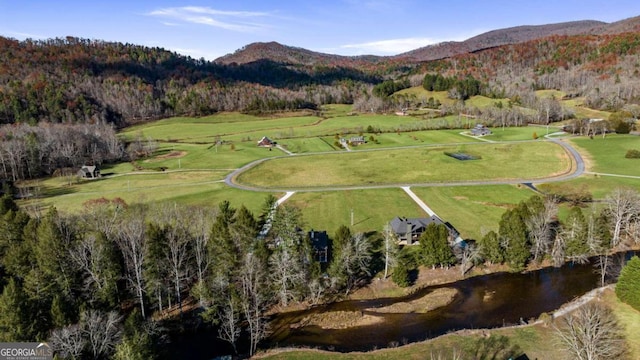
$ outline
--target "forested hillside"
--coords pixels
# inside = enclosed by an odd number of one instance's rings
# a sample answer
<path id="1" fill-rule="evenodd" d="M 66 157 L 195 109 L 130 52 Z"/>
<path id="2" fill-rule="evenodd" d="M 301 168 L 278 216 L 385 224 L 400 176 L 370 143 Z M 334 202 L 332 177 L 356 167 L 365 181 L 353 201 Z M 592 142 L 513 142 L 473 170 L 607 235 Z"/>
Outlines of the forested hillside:
<path id="1" fill-rule="evenodd" d="M 356 70 L 336 67 L 305 69 L 293 68 L 266 60 L 240 66 L 227 66 L 183 56 L 158 48 L 74 38 L 54 39 L 43 41 L 18 41 L 0 37 L 0 123 L 24 122 L 33 124 L 43 120 L 54 122 L 94 122 L 102 119 L 120 126 L 145 120 L 178 115 L 198 116 L 223 111 L 250 110 L 285 110 L 302 108 L 330 102 L 350 102 L 357 88 L 354 82 L 376 82 L 376 78 Z"/>
<path id="2" fill-rule="evenodd" d="M 39 41 L 22 41 L 0 38 L 0 123 L 37 123 L 41 121 L 70 123 L 106 121 L 118 127 L 142 121 L 179 115 L 200 116 L 223 111 L 262 112 L 316 108 L 327 103 L 354 104 L 356 111 L 396 111 L 408 105 L 425 106 L 427 99 L 394 98 L 388 91 L 421 85 L 426 74 L 438 74 L 479 87 L 474 93 L 494 98 L 509 98 L 512 105 L 542 110 L 536 116 L 525 111 L 515 123 L 549 121 L 573 117 L 552 99 L 546 103 L 535 97 L 534 90 L 559 89 L 569 98 L 584 98 L 583 104 L 591 108 L 615 111 L 638 100 L 638 51 L 640 47 L 640 31 L 609 34 L 607 29 L 633 30 L 636 22 L 631 20 L 615 23 L 586 35 L 557 35 L 515 44 L 500 46 L 433 61 L 417 62 L 411 57 L 347 57 L 323 54 L 273 43 L 253 44 L 215 62 L 193 59 L 158 48 L 74 38 Z M 458 102 L 454 107 L 442 107 L 442 114 L 481 111 Z M 481 110 L 491 119 L 510 117 L 493 108 Z M 476 41 L 491 39 L 492 43 L 501 39 L 503 32 L 491 33 Z M 464 100 L 468 94 L 453 91 L 448 98 Z M 596 24 L 585 22 L 579 24 L 593 28 Z"/>

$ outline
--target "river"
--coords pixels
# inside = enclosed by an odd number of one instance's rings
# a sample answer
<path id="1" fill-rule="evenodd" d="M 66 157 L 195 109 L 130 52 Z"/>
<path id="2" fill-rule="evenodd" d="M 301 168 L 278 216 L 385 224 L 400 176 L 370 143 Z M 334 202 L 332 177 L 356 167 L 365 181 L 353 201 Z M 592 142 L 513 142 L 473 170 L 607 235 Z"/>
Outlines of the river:
<path id="1" fill-rule="evenodd" d="M 272 335 L 269 340 L 270 346 L 286 346 L 315 347 L 338 351 L 363 351 L 423 340 L 461 329 L 486 328 L 493 328 L 525 322 L 532 319 L 536 319 L 543 313 L 551 313 L 562 305 L 584 294 L 598 286 L 599 278 L 592 264 L 581 265 L 568 264 L 560 268 L 548 268 L 526 273 L 498 273 L 470 278 L 449 284 L 428 287 L 404 298 L 394 298 L 358 301 L 344 301 L 301 311 L 279 314 L 271 322 Z M 331 311 L 359 311 L 365 314 L 383 317 L 383 322 L 372 325 L 355 327 L 344 329 L 324 329 L 317 326 L 290 327 L 310 314 Z M 426 313 L 381 314 L 366 310 L 422 297 L 438 288 L 453 288 L 459 291 L 452 302 L 445 306 Z"/>

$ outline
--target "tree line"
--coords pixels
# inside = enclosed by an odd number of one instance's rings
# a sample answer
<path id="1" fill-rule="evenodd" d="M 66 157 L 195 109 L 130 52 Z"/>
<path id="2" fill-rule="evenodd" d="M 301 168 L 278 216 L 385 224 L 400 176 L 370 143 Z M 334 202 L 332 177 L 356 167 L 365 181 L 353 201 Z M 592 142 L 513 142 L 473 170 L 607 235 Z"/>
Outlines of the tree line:
<path id="1" fill-rule="evenodd" d="M 330 263 L 323 265 L 314 260 L 314 249 L 304 228 L 304 220 L 298 208 L 286 205 L 274 207 L 276 198 L 269 196 L 257 217 L 244 207 L 234 208 L 225 200 L 216 207 L 194 207 L 175 204 L 129 205 L 119 199 L 98 199 L 87 202 L 80 214 L 62 215 L 53 208 L 42 216 L 33 217 L 18 208 L 10 196 L 2 196 L 0 205 L 0 341 L 49 340 L 63 358 L 91 357 L 124 359 L 133 354 L 157 355 L 168 335 L 151 314 L 197 314 L 238 352 L 253 354 L 268 333 L 267 311 L 275 306 L 286 306 L 302 302 L 313 305 L 339 298 L 370 281 L 374 274 L 382 273 L 402 286 L 410 285 L 414 270 L 420 265 L 445 268 L 456 265 L 463 276 L 472 266 L 484 263 L 507 263 L 515 270 L 523 270 L 528 263 L 548 259 L 557 267 L 567 261 L 584 262 L 597 255 L 597 266 L 604 284 L 617 264 L 611 254 L 614 249 L 622 249 L 628 241 L 640 242 L 640 193 L 621 188 L 607 196 L 601 208 L 587 211 L 574 206 L 563 223 L 557 217 L 558 204 L 554 198 L 535 196 L 504 212 L 497 232 L 490 231 L 481 239 L 461 247 L 452 245 L 450 230 L 444 225 L 430 224 L 420 236 L 419 246 L 399 248 L 394 232 L 387 226 L 378 234 L 352 233 L 348 226 L 341 226 L 331 237 Z M 265 238 L 258 236 L 266 223 L 271 226 Z"/>
<path id="2" fill-rule="evenodd" d="M 302 232 L 303 222 L 300 211 L 295 207 L 281 206 L 274 211 L 271 230 L 266 240 L 255 240 L 274 203 L 274 198 L 267 199 L 263 215 L 257 218 L 244 207 L 232 208 L 226 200 L 216 208 L 187 207 L 174 204 L 128 205 L 121 200 L 99 199 L 87 202 L 80 215 L 64 215 L 52 209 L 41 217 L 32 217 L 20 210 L 9 196 L 4 196 L 1 203 L 0 234 L 0 341 L 26 341 L 49 340 L 62 358 L 88 357 L 126 359 L 129 354 L 148 354 L 155 356 L 167 335 L 151 317 L 152 313 L 196 313 L 235 349 L 240 339 L 249 346 L 236 351 L 254 353 L 267 333 L 266 311 L 275 305 L 287 306 L 293 302 L 319 303 L 335 294 L 349 292 L 371 274 L 371 263 L 374 251 L 370 240 L 362 234 L 353 234 L 343 226 L 334 237 L 332 263 L 324 269 L 313 259 L 313 251 L 306 233 Z"/>
<path id="3" fill-rule="evenodd" d="M 123 142 L 119 139 L 113 126 L 104 122 L 99 122 L 92 124 L 55 124 L 42 122 L 35 126 L 24 124 L 6 125 L 0 126 L 0 179 L 14 181 L 50 176 L 57 172 L 61 175 L 72 175 L 82 164 L 97 165 L 119 161 L 128 157 Z"/>

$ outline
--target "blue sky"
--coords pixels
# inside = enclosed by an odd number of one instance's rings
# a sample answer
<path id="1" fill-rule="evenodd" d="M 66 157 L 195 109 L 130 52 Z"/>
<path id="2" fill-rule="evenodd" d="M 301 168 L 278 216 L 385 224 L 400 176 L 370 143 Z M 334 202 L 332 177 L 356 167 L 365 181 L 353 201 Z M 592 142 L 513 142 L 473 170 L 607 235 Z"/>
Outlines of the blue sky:
<path id="1" fill-rule="evenodd" d="M 486 31 L 521 25 L 534 25 L 587 19 L 611 22 L 640 15 L 640 0 L 582 0 L 527 0 L 364 0 L 323 0 L 267 1 L 263 0 L 189 1 L 84 0 L 54 1 L 0 0 L 0 35 L 22 40 L 26 38 L 41 39 L 70 36 L 161 47 L 197 58 L 212 60 L 254 42 L 276 41 L 284 44 L 322 52 L 345 55 L 393 55 L 438 42 L 463 40 Z"/>

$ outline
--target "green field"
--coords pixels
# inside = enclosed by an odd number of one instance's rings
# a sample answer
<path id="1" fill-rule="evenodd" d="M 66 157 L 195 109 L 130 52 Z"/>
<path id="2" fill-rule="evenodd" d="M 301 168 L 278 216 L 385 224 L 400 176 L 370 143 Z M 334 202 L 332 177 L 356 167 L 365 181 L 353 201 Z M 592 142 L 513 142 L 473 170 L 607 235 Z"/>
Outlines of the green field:
<path id="1" fill-rule="evenodd" d="M 587 159 L 589 163 L 588 170 L 595 172 L 623 175 L 640 176 L 640 159 L 629 159 L 625 158 L 626 151 L 632 149 L 640 150 L 640 137 L 632 135 L 608 135 L 604 138 L 597 136 L 592 139 L 586 137 L 582 138 L 575 138 L 571 140 L 573 144 L 582 149 L 588 153 Z"/>
<path id="2" fill-rule="evenodd" d="M 495 127 L 496 128 L 491 128 L 492 134 L 484 136 L 485 139 L 495 141 L 509 141 L 530 140 L 534 140 L 534 133 L 537 134 L 538 138 L 541 139 L 548 133 L 546 127 Z M 558 128 L 550 126 L 549 129 L 549 133 L 555 132 L 559 130 Z"/>
<path id="3" fill-rule="evenodd" d="M 392 149 L 385 151 L 351 152 L 347 153 L 289 157 L 279 158 L 264 162 L 241 174 L 236 179 L 238 183 L 261 188 L 302 188 L 391 184 L 413 184 L 433 182 L 486 180 L 504 180 L 522 178 L 529 179 L 542 178 L 563 173 L 569 170 L 570 162 L 568 157 L 560 146 L 549 142 L 527 142 L 508 144 L 479 143 L 453 146 L 440 146 L 400 149 Z M 460 161 L 444 154 L 444 152 L 461 152 L 483 157 L 481 159 L 469 161 Z"/>
<path id="4" fill-rule="evenodd" d="M 22 201 L 25 206 L 42 209 L 53 205 L 59 210 L 73 213 L 81 211 L 83 205 L 86 201 L 103 197 L 110 199 L 120 197 L 128 203 L 145 203 L 162 201 L 175 202 L 183 204 L 215 206 L 220 202 L 227 199 L 232 205 L 238 207 L 244 204 L 248 208 L 256 213 L 261 210 L 264 200 L 269 194 L 260 192 L 244 191 L 227 187 L 222 181 L 226 172 L 212 171 L 186 171 L 182 172 L 148 173 L 140 173 L 80 182 L 74 181 L 70 186 L 66 178 L 54 178 L 43 181 L 31 182 L 30 185 L 38 198 Z"/>
<path id="5" fill-rule="evenodd" d="M 491 185 L 489 186 L 430 187 L 413 187 L 412 191 L 422 199 L 438 216 L 451 222 L 454 227 L 460 232 L 462 237 L 466 239 L 479 239 L 490 230 L 497 231 L 500 218 L 504 212 L 520 202 L 527 199 L 535 194 L 531 189 L 518 185 Z"/>
<path id="6" fill-rule="evenodd" d="M 122 133 L 128 139 L 153 137 L 159 147 L 152 157 L 131 163 L 109 164 L 102 166 L 103 178 L 98 181 L 78 181 L 74 176 L 50 178 L 29 183 L 30 199 L 21 203 L 38 209 L 53 206 L 66 211 L 79 211 L 85 201 L 101 197 L 120 197 L 129 202 L 169 201 L 190 204 L 214 205 L 223 200 L 230 200 L 233 206 L 245 205 L 253 211 L 259 211 L 268 193 L 245 191 L 230 188 L 220 181 L 232 171 L 258 159 L 273 158 L 241 176 L 238 181 L 266 188 L 298 188 L 302 190 L 323 186 L 368 185 L 524 178 L 538 178 L 567 171 L 569 163 L 564 151 L 556 145 L 541 140 L 522 143 L 492 144 L 460 134 L 463 128 L 475 125 L 473 119 L 453 115 L 441 118 L 430 118 L 430 114 L 411 116 L 354 113 L 351 105 L 326 105 L 318 111 L 264 116 L 256 116 L 237 113 L 223 113 L 201 118 L 171 118 L 129 128 Z M 325 191 L 295 194 L 289 201 L 302 209 L 308 226 L 333 232 L 338 226 L 349 223 L 352 208 L 354 213 L 354 231 L 377 231 L 394 216 L 423 216 L 423 211 L 399 189 Z M 416 193 L 441 216 L 459 229 L 465 237 L 476 238 L 488 229 L 495 229 L 499 218 L 505 208 L 529 196 L 530 190 L 505 185 L 500 186 L 413 188 Z M 625 150 L 640 147 L 640 137 L 608 135 L 605 139 L 576 138 L 572 140 L 584 155 L 593 172 L 640 176 L 638 160 L 624 159 Z M 567 186 L 585 187 L 598 200 L 620 185 L 640 189 L 640 179 L 587 175 L 566 182 Z M 494 134 L 483 138 L 494 141 L 512 141 L 531 140 L 535 131 L 541 137 L 546 134 L 546 127 L 523 127 L 519 128 L 493 128 Z M 347 139 L 361 133 L 368 142 L 348 152 L 335 146 L 336 135 Z M 299 156 L 288 156 L 278 149 L 258 148 L 255 142 L 264 135 L 274 138 L 281 145 Z M 482 156 L 482 160 L 460 161 L 443 155 L 443 151 L 460 151 Z M 402 92 L 445 100 L 446 92 L 427 92 L 419 86 Z M 446 126 L 459 128 L 455 130 L 419 130 Z M 562 95 L 548 91 L 538 93 L 540 97 Z M 380 133 L 366 133 L 368 126 L 384 131 Z M 486 102 L 494 99 L 475 97 L 472 102 Z"/>
<path id="7" fill-rule="evenodd" d="M 414 217 L 426 217 L 425 212 L 399 188 L 386 189 L 337 191 L 329 192 L 313 192 L 297 193 L 286 202 L 302 209 L 305 225 L 308 229 L 327 230 L 330 236 L 334 234 L 338 227 L 342 225 L 350 226 L 351 218 L 351 211 L 353 210 L 353 221 L 352 231 L 358 232 L 381 231 L 384 225 L 397 216 Z"/>

